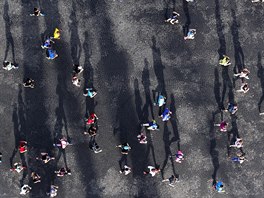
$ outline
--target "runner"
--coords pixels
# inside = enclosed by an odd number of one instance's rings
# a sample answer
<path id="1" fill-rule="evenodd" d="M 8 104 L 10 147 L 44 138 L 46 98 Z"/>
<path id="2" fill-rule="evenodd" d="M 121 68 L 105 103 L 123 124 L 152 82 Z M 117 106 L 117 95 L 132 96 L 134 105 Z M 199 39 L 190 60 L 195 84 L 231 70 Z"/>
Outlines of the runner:
<path id="1" fill-rule="evenodd" d="M 214 124 L 214 126 L 218 126 L 219 127 L 221 132 L 226 132 L 227 130 L 228 123 L 225 121 L 221 121 L 221 123 L 219 124 Z"/>
<path id="2" fill-rule="evenodd" d="M 221 181 L 217 181 L 213 186 L 213 187 L 216 191 L 220 193 L 225 192 L 224 190 L 224 186 L 222 182 Z"/>
<path id="3" fill-rule="evenodd" d="M 148 123 L 144 123 L 140 126 L 144 126 L 147 127 L 148 130 L 159 130 L 159 125 L 155 122 L 157 121 L 153 120 L 152 121 Z"/>
<path id="4" fill-rule="evenodd" d="M 97 123 L 98 118 L 96 114 L 95 113 L 91 113 L 89 117 L 87 118 L 85 118 L 86 125 L 89 125 Z"/>
<path id="5" fill-rule="evenodd" d="M 67 139 L 66 137 L 61 137 L 63 138 L 59 139 L 59 143 L 53 144 L 53 145 L 58 147 L 62 149 L 65 149 L 68 145 L 72 145 Z"/>
<path id="6" fill-rule="evenodd" d="M 98 153 L 102 152 L 102 150 L 97 143 L 96 144 L 95 138 L 91 138 L 89 144 L 90 149 L 93 151 L 95 152 L 93 153 Z"/>
<path id="7" fill-rule="evenodd" d="M 55 28 L 53 35 L 54 36 L 50 38 L 53 39 L 59 40 L 60 38 L 60 34 L 61 36 L 60 31 L 58 28 Z"/>
<path id="8" fill-rule="evenodd" d="M 23 165 L 19 162 L 13 164 L 15 165 L 9 170 L 12 171 L 16 171 L 18 173 L 22 172 L 21 171 L 26 169 L 28 167 L 22 166 Z"/>
<path id="9" fill-rule="evenodd" d="M 46 153 L 42 152 L 41 155 L 40 159 L 39 157 L 36 157 L 37 160 L 40 160 L 44 162 L 45 163 L 47 163 L 51 160 L 55 160 L 55 157 L 51 157 L 47 154 L 49 153 Z"/>
<path id="10" fill-rule="evenodd" d="M 73 85 L 77 86 L 78 87 L 82 86 L 81 85 L 81 81 L 78 77 L 77 74 L 73 74 L 72 81 Z"/>
<path id="11" fill-rule="evenodd" d="M 116 147 L 121 148 L 121 153 L 125 155 L 129 154 L 128 153 L 131 149 L 131 148 L 128 143 L 124 143 L 124 144 L 117 145 Z"/>
<path id="12" fill-rule="evenodd" d="M 51 43 L 54 43 L 54 41 L 50 40 L 52 39 L 48 37 L 44 42 L 42 46 L 41 44 L 41 48 L 44 49 L 51 49 L 52 45 L 51 47 Z"/>
<path id="13" fill-rule="evenodd" d="M 228 105 L 227 109 L 223 110 L 226 112 L 230 112 L 231 115 L 232 113 L 232 115 L 236 113 L 238 109 L 237 105 L 233 103 L 228 103 Z"/>
<path id="14" fill-rule="evenodd" d="M 31 175 L 31 177 L 33 181 L 33 183 L 37 183 L 41 182 L 41 178 L 36 172 L 32 172 Z"/>
<path id="15" fill-rule="evenodd" d="M 176 187 L 173 185 L 177 182 L 179 182 L 179 176 L 170 175 L 172 176 L 167 179 L 162 180 L 162 182 L 167 182 L 168 181 L 170 186 L 172 187 Z"/>
<path id="16" fill-rule="evenodd" d="M 143 132 L 141 132 L 138 136 L 137 134 L 137 138 L 140 144 L 147 144 L 147 140 L 145 139 L 147 139 L 146 134 L 145 136 Z"/>
<path id="17" fill-rule="evenodd" d="M 249 79 L 249 77 L 248 77 L 250 73 L 250 71 L 246 68 L 245 68 L 239 73 L 233 75 L 236 77 L 238 77 L 243 79 L 246 78 L 244 79 Z"/>
<path id="18" fill-rule="evenodd" d="M 4 61 L 3 64 L 3 69 L 7 70 L 8 71 L 12 70 L 13 69 L 18 69 L 18 65 L 17 67 L 15 64 L 8 61 Z"/>
<path id="19" fill-rule="evenodd" d="M 167 22 L 168 22 L 172 24 L 173 25 L 177 23 L 179 23 L 178 17 L 181 15 L 175 11 L 172 12 L 172 17 L 169 18 L 164 21 Z"/>
<path id="20" fill-rule="evenodd" d="M 165 108 L 165 109 L 161 115 L 160 117 L 162 118 L 162 121 L 166 122 L 167 121 L 172 117 L 170 115 L 173 113 L 167 108 Z"/>
<path id="21" fill-rule="evenodd" d="M 195 38 L 196 30 L 197 29 L 189 29 L 189 30 L 186 36 L 184 36 L 184 40 L 193 40 Z"/>
<path id="22" fill-rule="evenodd" d="M 45 16 L 45 14 L 41 13 L 41 12 L 38 8 L 34 8 L 34 13 L 29 15 L 32 16 Z"/>
<path id="23" fill-rule="evenodd" d="M 164 96 L 159 92 L 155 103 L 154 102 L 154 106 L 159 105 L 157 106 L 161 107 L 166 104 L 166 97 Z"/>
<path id="24" fill-rule="evenodd" d="M 182 162 L 184 159 L 184 153 L 183 155 L 182 151 L 178 150 L 176 154 L 174 155 L 169 156 L 171 157 L 175 156 L 176 157 L 175 160 L 176 162 L 181 163 L 182 163 Z"/>
<path id="25" fill-rule="evenodd" d="M 57 196 L 57 192 L 59 187 L 54 185 L 51 185 L 50 187 L 50 191 L 46 194 L 51 197 L 56 197 Z"/>
<path id="26" fill-rule="evenodd" d="M 230 58 L 228 56 L 224 55 L 223 54 L 223 58 L 219 60 L 219 64 L 222 66 L 227 66 L 231 65 Z"/>
<path id="27" fill-rule="evenodd" d="M 119 171 L 121 175 L 123 172 L 125 175 L 129 175 L 127 174 L 131 173 L 131 168 L 126 165 L 125 164 L 123 169 Z"/>
<path id="28" fill-rule="evenodd" d="M 35 85 L 34 84 L 35 81 L 33 79 L 29 78 L 28 78 L 24 81 L 23 85 L 25 88 L 30 87 L 30 88 L 34 88 Z"/>
<path id="29" fill-rule="evenodd" d="M 32 188 L 30 186 L 26 184 L 24 184 L 21 188 L 20 195 L 25 195 L 29 193 Z"/>
<path id="30" fill-rule="evenodd" d="M 247 83 L 242 83 L 242 84 L 239 90 L 235 90 L 238 92 L 240 92 L 247 93 L 249 90 L 249 88 Z"/>
<path id="31" fill-rule="evenodd" d="M 20 141 L 19 144 L 19 151 L 21 154 L 27 152 L 27 142 L 25 141 Z"/>
<path id="32" fill-rule="evenodd" d="M 152 178 L 153 177 L 160 172 L 160 169 L 158 168 L 156 168 L 152 166 L 148 166 L 149 171 L 145 171 L 142 173 L 146 174 L 144 175 L 151 174 Z"/>
<path id="33" fill-rule="evenodd" d="M 86 88 L 85 91 L 86 92 L 82 95 L 87 96 L 91 98 L 96 97 L 94 96 L 98 94 L 97 93 L 95 89 L 93 88 Z"/>
<path id="34" fill-rule="evenodd" d="M 71 175 L 71 170 L 70 169 L 66 167 L 66 168 L 63 167 L 61 168 L 57 171 L 55 171 L 55 172 L 58 177 L 62 177 L 66 175 Z"/>
<path id="35" fill-rule="evenodd" d="M 55 49 L 54 51 L 52 48 L 47 48 L 46 53 L 46 58 L 50 60 L 52 60 L 58 57 L 58 55 Z"/>
<path id="36" fill-rule="evenodd" d="M 230 147 L 238 148 L 242 148 L 243 146 L 243 142 L 242 138 L 236 138 L 236 142 L 235 140 L 234 144 L 230 144 Z"/>

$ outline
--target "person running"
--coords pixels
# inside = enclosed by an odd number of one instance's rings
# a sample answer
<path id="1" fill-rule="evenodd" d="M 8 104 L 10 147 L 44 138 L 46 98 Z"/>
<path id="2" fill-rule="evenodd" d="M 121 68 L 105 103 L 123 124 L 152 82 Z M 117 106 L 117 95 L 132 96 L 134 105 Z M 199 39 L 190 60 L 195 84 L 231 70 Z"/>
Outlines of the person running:
<path id="1" fill-rule="evenodd" d="M 172 24 L 173 25 L 179 23 L 178 17 L 181 15 L 175 11 L 172 12 L 172 17 L 169 18 L 164 21 L 167 22 L 168 22 Z"/>
<path id="2" fill-rule="evenodd" d="M 218 124 L 214 124 L 214 126 L 218 126 L 219 127 L 221 132 L 226 132 L 227 130 L 228 123 L 225 121 L 220 121 L 222 122 Z"/>
<path id="3" fill-rule="evenodd" d="M 137 134 L 137 138 L 140 144 L 147 144 L 147 140 L 145 139 L 147 139 L 146 135 L 142 132 L 138 135 Z"/>
<path id="4" fill-rule="evenodd" d="M 84 70 L 82 66 L 75 64 L 73 64 L 73 73 L 77 74 L 81 74 L 83 71 Z"/>
<path id="5" fill-rule="evenodd" d="M 170 186 L 172 187 L 176 187 L 174 186 L 176 182 L 179 182 L 179 177 L 174 175 L 170 175 L 172 176 L 167 179 L 162 180 L 162 182 L 167 182 L 168 181 Z"/>
<path id="6" fill-rule="evenodd" d="M 140 126 L 144 126 L 147 127 L 148 130 L 159 130 L 159 126 L 156 122 L 155 120 L 151 120 L 153 121 L 146 123 L 144 123 Z"/>
<path id="7" fill-rule="evenodd" d="M 213 183 L 213 187 L 217 192 L 221 193 L 226 191 L 224 191 L 224 186 L 222 182 L 221 181 L 217 181 L 214 185 Z"/>
<path id="8" fill-rule="evenodd" d="M 144 173 L 143 171 L 144 175 L 151 174 L 152 178 L 153 177 L 160 172 L 160 169 L 158 168 L 156 168 L 152 166 L 148 166 L 149 171 L 144 171 Z"/>
<path id="9" fill-rule="evenodd" d="M 40 159 L 39 157 L 36 157 L 37 160 L 41 160 L 42 161 L 46 164 L 47 163 L 51 160 L 55 160 L 55 157 L 51 157 L 47 154 L 49 153 L 42 152 L 41 155 Z"/>
<path id="10" fill-rule="evenodd" d="M 84 94 L 83 95 L 87 97 L 88 96 L 90 98 L 92 98 L 96 96 L 97 94 L 96 90 L 93 88 L 86 88 Z"/>
<path id="11" fill-rule="evenodd" d="M 222 66 L 227 66 L 231 65 L 231 62 L 229 57 L 225 55 L 223 55 L 223 58 L 219 60 L 219 64 Z"/>
<path id="12" fill-rule="evenodd" d="M 23 165 L 19 162 L 15 162 L 17 163 L 14 163 L 14 166 L 9 170 L 12 171 L 17 171 L 15 172 L 19 173 L 27 168 L 28 167 L 22 166 Z"/>
<path id="13" fill-rule="evenodd" d="M 129 175 L 127 174 L 131 173 L 131 168 L 129 166 L 125 165 L 124 166 L 120 171 L 119 170 L 120 174 L 124 173 L 125 175 Z"/>
<path id="14" fill-rule="evenodd" d="M 163 120 L 164 122 L 169 120 L 171 117 L 170 115 L 173 113 L 167 108 L 165 108 L 165 109 L 161 115 L 160 117 L 162 118 L 162 122 Z"/>
<path id="15" fill-rule="evenodd" d="M 26 184 L 25 184 L 21 187 L 20 194 L 21 195 L 25 195 L 29 193 L 32 188 L 28 185 Z"/>
<path id="16" fill-rule="evenodd" d="M 196 30 L 197 29 L 189 29 L 189 30 L 186 36 L 184 36 L 184 40 L 193 40 L 195 38 Z"/>
<path id="17" fill-rule="evenodd" d="M 97 126 L 95 125 L 91 125 L 88 130 L 88 132 L 86 131 L 84 131 L 84 134 L 87 135 L 87 134 L 91 137 L 95 137 L 97 133 Z"/>
<path id="18" fill-rule="evenodd" d="M 73 74 L 72 81 L 73 85 L 77 86 L 78 87 L 82 86 L 81 85 L 81 81 L 78 77 L 77 74 Z"/>
<path id="19" fill-rule="evenodd" d="M 32 16 L 45 16 L 45 14 L 41 13 L 41 12 L 38 8 L 34 8 L 34 13 L 29 15 Z"/>
<path id="20" fill-rule="evenodd" d="M 182 163 L 182 162 L 184 159 L 184 153 L 183 155 L 182 151 L 178 150 L 176 154 L 174 155 L 169 156 L 171 157 L 175 156 L 175 161 L 178 163 Z"/>
<path id="21" fill-rule="evenodd" d="M 96 124 L 95 123 L 97 122 L 98 118 L 96 114 L 95 113 L 91 113 L 89 117 L 87 118 L 85 118 L 86 125 Z"/>
<path id="22" fill-rule="evenodd" d="M 116 147 L 121 148 L 121 153 L 125 155 L 129 154 L 128 153 L 131 149 L 131 148 L 128 143 L 124 143 L 124 144 L 117 145 Z"/>
<path id="23" fill-rule="evenodd" d="M 98 153 L 102 152 L 102 150 L 96 142 L 94 138 L 91 138 L 90 141 L 89 146 L 92 151 L 94 151 L 94 153 Z"/>
<path id="24" fill-rule="evenodd" d="M 239 90 L 235 90 L 238 92 L 240 92 L 247 93 L 249 91 L 249 87 L 247 83 L 242 83 L 242 84 Z"/>
<path id="25" fill-rule="evenodd" d="M 54 185 L 51 185 L 50 187 L 50 191 L 46 194 L 51 197 L 56 197 L 57 196 L 57 192 L 59 187 Z"/>
<path id="26" fill-rule="evenodd" d="M 60 31 L 58 28 L 55 28 L 53 35 L 54 36 L 50 38 L 53 39 L 59 40 L 60 38 L 60 34 L 61 36 Z"/>
<path id="27" fill-rule="evenodd" d="M 62 149 L 65 149 L 68 145 L 72 145 L 67 139 L 66 137 L 61 137 L 63 138 L 59 139 L 59 143 L 53 144 L 53 145 L 58 147 Z"/>
<path id="28" fill-rule="evenodd" d="M 8 61 L 4 61 L 3 64 L 3 69 L 7 70 L 8 71 L 12 70 L 13 69 L 18 69 L 18 65 L 17 67 L 15 64 Z"/>
<path id="29" fill-rule="evenodd" d="M 66 175 L 71 175 L 71 170 L 70 169 L 66 167 L 66 168 L 63 167 L 61 168 L 57 171 L 55 171 L 55 172 L 58 177 L 62 177 Z"/>
<path id="30" fill-rule="evenodd" d="M 46 51 L 46 58 L 50 60 L 52 60 L 58 57 L 58 55 L 55 49 L 54 51 L 52 48 L 48 48 Z"/>
<path id="31" fill-rule="evenodd" d="M 246 68 L 245 68 L 239 73 L 233 75 L 236 77 L 238 77 L 244 79 L 242 78 L 249 79 L 249 77 L 248 77 L 250 73 L 250 71 Z"/>
<path id="32" fill-rule="evenodd" d="M 27 142 L 25 141 L 20 141 L 19 144 L 19 151 L 21 154 L 27 152 Z"/>
<path id="33" fill-rule="evenodd" d="M 31 175 L 31 177 L 33 181 L 33 183 L 37 183 L 41 182 L 41 178 L 36 172 L 32 172 Z"/>
<path id="34" fill-rule="evenodd" d="M 243 142 L 242 138 L 236 138 L 236 142 L 235 140 L 234 144 L 230 144 L 230 147 L 238 148 L 242 148 L 243 146 Z"/>
<path id="35" fill-rule="evenodd" d="M 242 164 L 246 159 L 245 156 L 239 156 L 231 158 L 232 161 L 238 163 Z"/>
<path id="36" fill-rule="evenodd" d="M 52 45 L 51 47 L 51 43 L 54 43 L 54 41 L 50 40 L 52 39 L 48 37 L 44 42 L 42 46 L 41 44 L 41 48 L 44 49 L 51 49 Z"/>
<path id="37" fill-rule="evenodd" d="M 166 97 L 164 96 L 159 92 L 155 103 L 154 102 L 154 106 L 159 105 L 157 106 L 161 107 L 166 104 Z"/>
<path id="38" fill-rule="evenodd" d="M 227 109 L 223 110 L 230 113 L 232 114 L 232 115 L 236 113 L 238 109 L 238 106 L 235 104 L 230 102 L 229 104 L 228 102 L 228 106 Z"/>
<path id="39" fill-rule="evenodd" d="M 27 87 L 34 88 L 35 84 L 34 85 L 35 81 L 33 79 L 29 78 L 28 78 L 24 81 L 23 86 L 27 88 Z"/>

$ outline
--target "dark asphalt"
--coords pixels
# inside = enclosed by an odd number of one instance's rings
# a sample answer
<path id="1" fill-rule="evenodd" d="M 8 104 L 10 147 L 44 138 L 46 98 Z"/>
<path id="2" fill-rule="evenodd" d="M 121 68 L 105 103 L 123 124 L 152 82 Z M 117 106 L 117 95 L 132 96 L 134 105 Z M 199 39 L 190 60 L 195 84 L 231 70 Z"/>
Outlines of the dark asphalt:
<path id="1" fill-rule="evenodd" d="M 4 153 L 0 169 L 0 197 L 18 198 L 21 184 L 30 184 L 33 188 L 28 197 L 45 197 L 50 185 L 54 184 L 59 186 L 57 197 L 76 197 L 80 198 L 99 197 L 180 197 L 247 197 L 262 198 L 264 192 L 263 179 L 263 137 L 264 121 L 259 112 L 264 111 L 262 103 L 264 98 L 263 39 L 263 3 L 251 3 L 251 1 L 229 0 L 197 1 L 190 3 L 184 1 L 116 0 L 105 1 L 97 0 L 1 0 L 0 22 L 3 29 L 0 34 L 2 47 L 0 51 L 2 58 L 19 64 L 19 70 L 0 70 L 0 84 L 1 92 L 0 103 L 1 127 L 0 152 Z M 91 112 L 95 112 L 99 118 L 99 131 L 96 140 L 102 149 L 102 153 L 95 154 L 89 148 L 89 138 L 83 135 L 84 126 L 83 117 Z M 228 149 L 229 139 L 233 134 L 243 138 L 247 161 L 242 164 L 235 164 L 226 156 L 229 151 L 232 157 L 236 151 Z M 56 27 L 62 29 L 61 38 L 53 46 L 60 56 L 54 60 L 45 59 L 45 52 L 40 46 L 45 36 L 50 35 Z M 168 98 L 166 106 L 173 112 L 172 120 L 164 124 L 158 116 L 160 110 L 153 105 L 154 95 L 161 90 Z M 160 131 L 147 132 L 147 145 L 139 144 L 136 136 L 140 129 L 140 123 L 154 119 L 158 120 Z M 251 73 L 248 80 L 250 91 L 245 94 L 235 92 L 240 86 L 240 80 L 233 79 L 233 73 L 244 67 L 248 67 Z M 79 64 L 84 67 L 81 89 L 71 84 L 72 64 Z M 73 144 L 62 151 L 52 146 L 54 139 L 60 135 L 68 136 Z M 220 114 L 219 108 L 226 106 L 229 101 L 237 102 L 239 109 L 235 117 L 226 113 Z M 221 116 L 229 122 L 230 137 L 220 132 L 213 124 L 220 121 Z M 173 8 L 180 14 L 180 23 L 173 26 L 163 21 L 172 12 Z M 34 158 L 41 152 L 48 152 L 57 158 L 45 165 Z M 27 165 L 28 169 L 22 173 L 9 172 L 10 165 L 18 160 Z M 212 191 L 212 179 L 224 181 L 226 192 L 222 194 Z M 185 160 L 181 165 L 169 159 L 169 155 L 174 153 L 180 148 L 185 155 Z M 162 172 L 154 177 L 142 174 L 149 164 L 161 167 Z M 52 172 L 66 165 L 72 170 L 72 175 L 61 178 L 56 177 Z M 194 40 L 183 40 L 183 34 L 186 24 L 191 28 L 195 28 L 197 32 Z M 172 174 L 178 174 L 181 181 L 172 188 L 161 180 L 168 177 Z M 83 91 L 86 86 L 93 86 L 99 91 L 94 99 L 83 97 Z M 119 149 L 114 147 L 127 141 L 132 148 L 127 157 L 122 157 Z M 221 54 L 227 54 L 231 59 L 232 65 L 226 68 L 217 65 Z M 21 139 L 28 141 L 29 151 L 24 155 L 20 155 L 16 148 Z M 27 76 L 37 81 L 34 89 L 24 88 L 21 83 Z M 119 173 L 119 165 L 126 162 L 132 169 L 132 173 L 127 176 Z M 43 178 L 41 183 L 33 184 L 30 177 L 32 171 L 36 172 Z M 40 7 L 46 17 L 30 17 L 34 7 Z"/>

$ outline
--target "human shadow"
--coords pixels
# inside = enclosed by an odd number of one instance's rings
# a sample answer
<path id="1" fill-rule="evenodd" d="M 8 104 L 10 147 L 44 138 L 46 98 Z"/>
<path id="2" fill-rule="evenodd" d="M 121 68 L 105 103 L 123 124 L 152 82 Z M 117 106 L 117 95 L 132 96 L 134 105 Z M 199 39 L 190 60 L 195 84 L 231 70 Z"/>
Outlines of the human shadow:
<path id="1" fill-rule="evenodd" d="M 87 88 L 94 88 L 93 84 L 94 82 L 94 69 L 90 61 L 90 60 L 92 53 L 91 48 L 89 44 L 89 35 L 87 31 L 85 31 L 84 34 L 84 39 L 83 46 L 85 58 L 84 63 L 84 69 L 83 76 L 85 80 L 84 85 L 85 83 L 84 89 Z M 86 115 L 84 116 L 87 116 L 95 111 L 95 107 L 97 104 L 93 98 L 86 97 Z"/>
<path id="2" fill-rule="evenodd" d="M 177 118 L 175 104 L 175 98 L 173 94 L 171 94 L 170 97 L 171 101 L 170 106 L 170 110 L 172 113 L 171 117 L 170 122 L 172 126 L 174 136 L 173 137 L 170 141 L 169 144 L 174 143 L 172 142 L 177 142 L 178 144 L 177 143 L 178 147 L 178 150 L 180 150 L 180 138 L 177 122 Z"/>
<path id="3" fill-rule="evenodd" d="M 148 159 L 150 154 L 152 155 L 152 159 L 155 167 L 158 167 L 158 164 L 156 159 L 155 150 L 153 142 L 153 136 L 151 132 L 147 130 L 146 134 L 148 142 L 147 147 L 145 158 L 146 159 Z"/>
<path id="4" fill-rule="evenodd" d="M 215 68 L 214 73 L 215 78 L 214 83 L 214 91 L 215 99 L 217 103 L 219 109 L 223 109 L 224 105 L 222 101 L 221 102 L 221 98 L 220 94 L 221 96 L 220 92 L 221 93 L 220 89 L 221 85 L 219 77 L 219 73 L 218 68 Z"/>
<path id="5" fill-rule="evenodd" d="M 135 79 L 134 82 L 134 88 L 135 102 L 136 110 L 140 124 L 141 123 L 145 120 L 143 120 L 142 103 L 142 99 L 140 94 L 139 85 L 138 79 Z"/>
<path id="6" fill-rule="evenodd" d="M 164 0 L 165 6 L 166 6 L 165 9 L 165 15 L 164 13 L 165 19 L 167 19 L 171 17 L 171 12 L 169 11 L 170 9 L 170 3 L 172 3 L 173 7 L 173 12 L 176 8 L 176 0 Z"/>
<path id="7" fill-rule="evenodd" d="M 79 66 L 79 62 L 82 50 L 81 43 L 78 32 L 78 23 L 79 23 L 76 16 L 76 4 L 73 0 L 72 5 L 72 9 L 70 17 L 70 21 L 68 25 L 69 27 L 70 35 L 71 53 L 72 59 L 74 64 L 78 64 Z"/>
<path id="8" fill-rule="evenodd" d="M 6 47 L 5 51 L 4 60 L 8 59 L 7 58 L 10 47 L 11 46 L 12 55 L 13 61 L 15 64 L 15 59 L 14 42 L 13 37 L 11 32 L 11 28 L 12 22 L 10 19 L 9 14 L 9 5 L 7 0 L 6 0 L 4 6 L 3 18 L 5 22 L 5 26 L 6 42 Z"/>
<path id="9" fill-rule="evenodd" d="M 54 128 L 54 143 L 56 144 L 60 139 L 64 137 L 63 130 L 64 132 L 65 130 L 67 141 L 71 142 L 71 139 L 68 132 L 68 124 L 67 119 L 65 114 L 64 105 L 64 97 L 66 94 L 65 95 L 66 85 L 65 80 L 64 80 L 62 75 L 60 74 L 58 74 L 57 78 L 57 82 L 56 93 L 58 96 L 58 106 L 55 111 L 56 116 L 56 120 Z M 56 163 L 54 164 L 57 164 L 61 157 L 62 154 L 63 156 L 64 162 L 66 167 L 68 167 L 67 165 L 66 154 L 65 149 L 58 147 L 58 153 L 56 157 Z"/>
<path id="10" fill-rule="evenodd" d="M 233 85 L 229 75 L 228 68 L 229 67 L 222 67 L 222 73 L 223 85 L 221 101 L 222 108 L 224 103 L 227 90 L 228 90 L 228 102 L 233 103 L 234 103 L 234 100 Z"/>
<path id="11" fill-rule="evenodd" d="M 231 14 L 233 21 L 231 27 L 231 31 L 233 38 L 234 52 L 235 60 L 234 73 L 237 73 L 241 71 L 244 67 L 244 55 L 239 39 L 239 30 L 238 32 L 239 24 L 237 22 L 236 14 L 234 9 L 231 9 Z"/>
<path id="12" fill-rule="evenodd" d="M 216 140 L 216 136 L 213 123 L 215 123 L 215 117 L 218 112 L 219 111 L 212 113 L 212 119 L 210 123 L 212 123 L 209 130 L 210 146 L 210 153 L 213 165 L 214 170 L 213 171 L 212 177 L 213 181 L 213 184 L 215 184 L 217 180 L 217 172 L 219 168 L 219 153 L 217 149 L 216 148 L 217 143 Z"/>
<path id="13" fill-rule="evenodd" d="M 187 36 L 187 32 L 188 33 L 191 22 L 190 14 L 189 13 L 188 2 L 186 0 L 182 0 L 182 5 L 183 9 L 186 19 L 185 24 L 183 26 L 183 32 L 184 36 Z"/>
<path id="14" fill-rule="evenodd" d="M 148 120 L 149 114 L 149 107 L 151 113 L 152 119 L 154 119 L 153 104 L 151 99 L 150 84 L 149 67 L 149 63 L 145 57 L 144 61 L 145 65 L 142 74 L 142 83 L 144 88 L 145 96 L 145 105 L 144 105 L 142 110 L 143 114 L 142 118 L 144 121 Z"/>
<path id="15" fill-rule="evenodd" d="M 264 69 L 261 62 L 262 56 L 261 58 L 261 54 L 262 53 L 258 52 L 258 60 L 257 64 L 258 70 L 257 75 L 260 80 L 260 82 L 262 90 L 262 96 L 261 96 L 259 101 L 258 103 L 258 107 L 259 113 L 263 112 L 261 110 L 261 105 L 264 99 Z"/>
<path id="16" fill-rule="evenodd" d="M 152 50 L 153 62 L 154 72 L 156 76 L 158 83 L 158 87 L 157 85 L 156 91 L 158 91 L 166 95 L 165 82 L 164 78 L 164 74 L 163 69 L 164 71 L 165 67 L 162 62 L 161 57 L 160 47 L 159 49 L 157 46 L 156 39 L 153 35 L 152 37 L 152 44 L 151 48 Z"/>
<path id="17" fill-rule="evenodd" d="M 220 7 L 219 0 L 215 0 L 215 15 L 216 25 L 216 29 L 219 41 L 220 46 L 218 50 L 219 55 L 219 59 L 223 56 L 221 55 L 226 55 L 226 43 L 225 36 L 223 32 L 224 26 L 222 20 L 220 11 Z"/>

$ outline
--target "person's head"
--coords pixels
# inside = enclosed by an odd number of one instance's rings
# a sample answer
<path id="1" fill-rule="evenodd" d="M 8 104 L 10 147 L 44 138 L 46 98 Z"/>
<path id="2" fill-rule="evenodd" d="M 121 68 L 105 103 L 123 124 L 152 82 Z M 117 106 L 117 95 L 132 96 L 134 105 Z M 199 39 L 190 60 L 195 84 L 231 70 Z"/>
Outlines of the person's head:
<path id="1" fill-rule="evenodd" d="M 38 12 L 38 8 L 34 8 L 34 12 Z"/>

